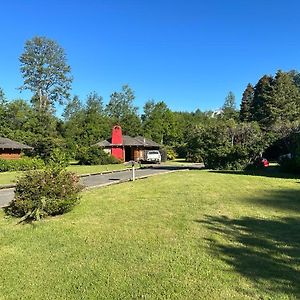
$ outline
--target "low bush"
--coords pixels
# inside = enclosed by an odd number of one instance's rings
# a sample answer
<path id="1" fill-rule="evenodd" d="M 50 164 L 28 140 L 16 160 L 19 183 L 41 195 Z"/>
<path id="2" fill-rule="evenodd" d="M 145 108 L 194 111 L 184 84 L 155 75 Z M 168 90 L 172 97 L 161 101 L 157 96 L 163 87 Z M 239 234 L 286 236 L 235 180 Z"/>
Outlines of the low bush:
<path id="1" fill-rule="evenodd" d="M 76 158 L 79 162 L 80 165 L 99 165 L 116 164 L 121 163 L 121 161 L 103 151 L 104 150 L 96 146 L 95 146 L 90 147 L 81 149 L 77 157 Z"/>
<path id="2" fill-rule="evenodd" d="M 167 147 L 167 159 L 170 160 L 175 160 L 177 156 L 177 154 L 173 148 L 171 147 Z"/>
<path id="3" fill-rule="evenodd" d="M 168 160 L 172 160 L 176 159 L 177 155 L 177 154 L 173 148 L 174 147 L 169 146 L 165 146 L 161 148 L 160 147 L 161 160 L 162 162 L 166 162 Z"/>
<path id="4" fill-rule="evenodd" d="M 72 209 L 79 202 L 79 193 L 82 188 L 79 182 L 79 177 L 73 173 L 66 171 L 63 165 L 59 164 L 54 160 L 45 170 L 30 171 L 18 180 L 15 191 L 15 196 L 6 211 L 8 214 L 22 218 L 21 221 L 26 220 L 39 220 L 44 217 L 62 214 Z"/>
<path id="5" fill-rule="evenodd" d="M 40 169 L 44 168 L 45 164 L 43 160 L 38 158 L 34 158 L 24 157 L 23 158 L 15 160 L 8 160 L 0 159 L 0 172 L 15 171 L 24 171 L 31 170 Z"/>
<path id="6" fill-rule="evenodd" d="M 194 149 L 196 150 L 190 151 L 188 152 L 186 156 L 186 159 L 188 162 L 201 163 L 203 162 L 203 156 L 202 158 L 203 154 L 202 151 L 198 149 Z"/>

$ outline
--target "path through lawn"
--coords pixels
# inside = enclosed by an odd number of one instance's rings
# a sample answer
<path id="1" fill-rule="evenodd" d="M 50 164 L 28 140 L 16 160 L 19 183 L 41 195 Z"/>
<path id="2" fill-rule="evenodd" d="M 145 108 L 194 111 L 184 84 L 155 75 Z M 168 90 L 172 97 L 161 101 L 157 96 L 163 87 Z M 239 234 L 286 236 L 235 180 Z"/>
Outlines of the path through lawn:
<path id="1" fill-rule="evenodd" d="M 300 180 L 214 173 L 206 171 L 187 171 L 154 177 L 130 183 L 84 192 L 81 204 L 68 214 L 48 220 L 36 225 L 16 225 L 16 220 L 4 218 L 4 214 L 0 212 L 0 299 L 296 299 L 300 297 Z"/>

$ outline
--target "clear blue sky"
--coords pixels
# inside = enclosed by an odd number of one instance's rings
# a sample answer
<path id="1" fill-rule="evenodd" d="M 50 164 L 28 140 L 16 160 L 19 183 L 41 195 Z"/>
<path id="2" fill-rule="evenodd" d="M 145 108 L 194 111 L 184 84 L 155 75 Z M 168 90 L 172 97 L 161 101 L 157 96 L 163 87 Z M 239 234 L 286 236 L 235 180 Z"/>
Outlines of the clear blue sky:
<path id="1" fill-rule="evenodd" d="M 18 59 L 23 50 L 25 41 L 36 35 L 42 35 L 55 40 L 65 49 L 74 79 L 72 95 L 77 94 L 83 99 L 90 91 L 96 91 L 103 96 L 106 104 L 111 93 L 119 89 L 123 84 L 127 83 L 136 91 L 136 105 L 142 107 L 147 99 L 163 100 L 174 110 L 192 111 L 198 108 L 202 110 L 215 109 L 222 105 L 225 97 L 231 89 L 234 93 L 239 104 L 242 93 L 248 82 L 255 84 L 263 74 L 273 74 L 279 69 L 286 70 L 295 69 L 300 70 L 300 1 L 262 0 L 205 1 L 123 0 L 47 1 L 19 0 L 1 1 L 0 34 L 0 85 L 4 90 L 8 98 L 24 97 L 29 99 L 29 94 L 20 93 L 15 89 L 22 84 Z"/>

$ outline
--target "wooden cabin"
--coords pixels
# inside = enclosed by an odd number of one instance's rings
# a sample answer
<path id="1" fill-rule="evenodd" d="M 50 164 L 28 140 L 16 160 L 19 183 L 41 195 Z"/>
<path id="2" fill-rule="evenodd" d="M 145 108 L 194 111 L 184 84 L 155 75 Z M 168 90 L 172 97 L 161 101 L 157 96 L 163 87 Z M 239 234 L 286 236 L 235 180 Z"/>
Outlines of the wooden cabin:
<path id="1" fill-rule="evenodd" d="M 24 150 L 32 150 L 33 148 L 29 146 L 25 145 L 15 141 L 11 140 L 7 138 L 0 137 L 0 159 L 19 159 L 21 156 L 21 152 Z"/>
<path id="2" fill-rule="evenodd" d="M 101 147 L 104 151 L 121 160 L 126 162 L 129 161 L 138 161 L 143 160 L 145 155 L 145 151 L 150 150 L 159 150 L 161 146 L 157 143 L 151 140 L 141 136 L 133 137 L 126 135 L 122 135 L 122 130 L 120 126 L 114 126 L 112 132 L 112 136 L 110 139 L 99 142 L 94 145 Z"/>

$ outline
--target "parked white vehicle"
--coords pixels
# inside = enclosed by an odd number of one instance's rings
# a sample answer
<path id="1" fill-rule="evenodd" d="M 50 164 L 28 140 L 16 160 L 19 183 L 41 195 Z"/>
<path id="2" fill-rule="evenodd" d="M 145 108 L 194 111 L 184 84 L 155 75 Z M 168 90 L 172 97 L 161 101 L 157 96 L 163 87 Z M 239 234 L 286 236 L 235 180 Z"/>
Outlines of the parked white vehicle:
<path id="1" fill-rule="evenodd" d="M 145 152 L 145 157 L 144 161 L 148 162 L 161 163 L 161 155 L 159 151 L 160 150 L 149 150 Z"/>

